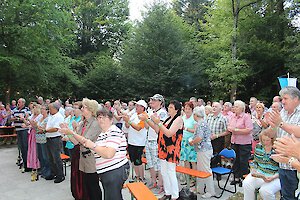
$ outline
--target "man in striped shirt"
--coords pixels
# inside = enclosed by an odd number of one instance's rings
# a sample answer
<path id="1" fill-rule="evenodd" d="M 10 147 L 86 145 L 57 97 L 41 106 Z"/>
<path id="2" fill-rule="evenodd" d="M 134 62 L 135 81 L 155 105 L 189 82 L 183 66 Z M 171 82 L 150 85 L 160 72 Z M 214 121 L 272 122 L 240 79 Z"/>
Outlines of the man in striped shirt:
<path id="1" fill-rule="evenodd" d="M 292 86 L 288 86 L 284 88 L 279 92 L 282 99 L 283 108 L 280 112 L 275 110 L 270 113 L 270 124 L 272 128 L 269 129 L 271 138 L 278 136 L 278 138 L 285 137 L 291 137 L 291 134 L 293 134 L 298 138 L 300 138 L 300 90 L 297 88 Z M 281 194 L 283 200 L 290 200 L 295 199 L 295 192 L 298 186 L 298 182 L 297 173 L 295 169 L 291 165 L 291 159 L 296 159 L 292 157 L 289 162 L 289 164 L 283 163 L 279 163 L 279 175 L 281 186 Z"/>
<path id="2" fill-rule="evenodd" d="M 21 152 L 23 162 L 22 173 L 30 171 L 31 170 L 27 168 L 27 162 L 28 142 L 28 138 L 27 140 L 28 134 L 28 128 L 23 128 L 22 125 L 29 116 L 30 115 L 30 111 L 25 105 L 26 102 L 24 98 L 20 98 L 18 101 L 17 106 L 13 111 L 13 114 L 11 119 L 14 123 L 16 130 L 18 141 L 18 147 Z"/>

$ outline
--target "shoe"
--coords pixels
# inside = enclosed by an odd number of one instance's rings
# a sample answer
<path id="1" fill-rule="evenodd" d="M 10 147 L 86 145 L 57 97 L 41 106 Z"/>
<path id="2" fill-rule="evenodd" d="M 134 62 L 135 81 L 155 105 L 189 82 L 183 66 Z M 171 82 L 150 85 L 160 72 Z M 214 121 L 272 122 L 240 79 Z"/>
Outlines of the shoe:
<path id="1" fill-rule="evenodd" d="M 65 179 L 64 175 L 63 177 L 58 178 L 60 177 L 57 177 L 54 181 L 54 183 L 60 183 L 65 180 Z"/>
<path id="2" fill-rule="evenodd" d="M 38 181 L 39 177 L 39 176 L 36 170 L 34 170 L 33 172 L 32 170 L 31 176 L 31 180 L 32 182 L 37 181 Z"/>
<path id="3" fill-rule="evenodd" d="M 156 187 L 152 189 L 153 194 L 157 196 L 162 194 L 163 192 L 164 194 L 164 190 L 163 187 Z"/>
<path id="4" fill-rule="evenodd" d="M 30 168 L 26 168 L 25 167 L 24 172 L 31 172 L 33 170 Z"/>
<path id="5" fill-rule="evenodd" d="M 158 183 L 154 183 L 150 182 L 147 186 L 150 190 L 154 188 L 156 188 L 157 184 Z"/>
<path id="6" fill-rule="evenodd" d="M 195 186 L 195 182 L 191 182 L 190 184 L 190 188 L 194 187 Z"/>
<path id="7" fill-rule="evenodd" d="M 171 195 L 164 195 L 164 196 L 158 199 L 159 200 L 171 200 Z"/>
<path id="8" fill-rule="evenodd" d="M 129 183 L 137 182 L 137 179 L 136 175 L 133 179 L 129 180 Z"/>
<path id="9" fill-rule="evenodd" d="M 241 183 L 241 180 L 239 178 L 238 180 L 234 180 L 230 182 L 230 185 L 235 185 Z"/>
<path id="10" fill-rule="evenodd" d="M 146 185 L 147 185 L 147 182 L 145 178 L 139 178 L 139 180 L 137 181 L 142 182 Z"/>
<path id="11" fill-rule="evenodd" d="M 182 185 L 187 185 L 187 182 L 181 182 L 183 183 L 179 183 Z"/>
<path id="12" fill-rule="evenodd" d="M 21 167 L 20 169 L 21 173 L 25 173 L 25 168 Z"/>
<path id="13" fill-rule="evenodd" d="M 53 180 L 55 177 L 52 175 L 45 177 L 46 180 Z"/>
<path id="14" fill-rule="evenodd" d="M 206 199 L 213 197 L 214 195 L 209 193 L 208 191 L 207 193 L 206 193 L 200 196 L 203 198 Z"/>

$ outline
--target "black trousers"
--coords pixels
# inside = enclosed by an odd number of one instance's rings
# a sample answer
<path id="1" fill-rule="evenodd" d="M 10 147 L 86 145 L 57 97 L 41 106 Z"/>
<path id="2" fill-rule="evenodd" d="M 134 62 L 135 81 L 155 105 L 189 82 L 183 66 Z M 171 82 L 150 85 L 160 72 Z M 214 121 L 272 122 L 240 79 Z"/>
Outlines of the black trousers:
<path id="1" fill-rule="evenodd" d="M 213 155 L 215 155 L 219 153 L 224 149 L 225 137 L 223 136 L 224 137 L 220 137 L 215 139 L 211 141 L 213 148 Z M 211 160 L 211 167 L 213 167 L 220 166 L 221 164 L 221 157 L 219 156 L 215 157 Z"/>
<path id="2" fill-rule="evenodd" d="M 50 166 L 51 170 L 51 174 L 58 177 L 56 178 L 59 178 L 64 177 L 63 168 L 63 163 L 60 157 L 60 155 L 62 148 L 62 144 L 61 137 L 59 136 L 57 137 L 51 138 L 47 138 L 47 144 L 46 142 Z"/>
<path id="3" fill-rule="evenodd" d="M 84 173 L 83 171 L 83 185 L 87 186 L 86 187 L 89 198 L 89 200 L 101 200 L 102 198 L 102 193 L 99 184 L 99 178 L 97 173 Z"/>
<path id="4" fill-rule="evenodd" d="M 236 178 L 242 178 L 244 174 L 245 175 L 249 173 L 249 166 L 248 162 L 251 154 L 252 145 L 250 144 L 243 145 L 239 144 L 232 144 L 232 148 L 236 153 L 236 159 L 233 165 L 233 171 Z"/>

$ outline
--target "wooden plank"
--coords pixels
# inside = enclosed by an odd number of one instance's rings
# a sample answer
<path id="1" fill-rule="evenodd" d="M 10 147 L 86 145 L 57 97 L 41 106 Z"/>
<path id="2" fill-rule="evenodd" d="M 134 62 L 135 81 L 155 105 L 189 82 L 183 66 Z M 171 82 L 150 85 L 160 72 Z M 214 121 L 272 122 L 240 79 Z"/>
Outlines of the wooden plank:
<path id="1" fill-rule="evenodd" d="M 132 195 L 133 195 L 136 200 L 157 200 L 157 198 L 145 184 L 141 182 L 135 182 L 133 183 L 127 183 L 126 186 L 129 190 Z"/>
<path id="2" fill-rule="evenodd" d="M 0 135 L 0 138 L 15 137 L 17 137 L 17 134 L 10 134 L 6 135 Z"/>
<path id="3" fill-rule="evenodd" d="M 176 172 L 177 172 L 190 175 L 190 176 L 194 176 L 200 178 L 207 178 L 213 174 L 207 172 L 195 170 L 193 169 L 187 168 L 180 166 L 176 166 Z"/>
<path id="4" fill-rule="evenodd" d="M 62 160 L 66 160 L 70 158 L 69 156 L 64 154 L 60 154 L 60 156 Z"/>

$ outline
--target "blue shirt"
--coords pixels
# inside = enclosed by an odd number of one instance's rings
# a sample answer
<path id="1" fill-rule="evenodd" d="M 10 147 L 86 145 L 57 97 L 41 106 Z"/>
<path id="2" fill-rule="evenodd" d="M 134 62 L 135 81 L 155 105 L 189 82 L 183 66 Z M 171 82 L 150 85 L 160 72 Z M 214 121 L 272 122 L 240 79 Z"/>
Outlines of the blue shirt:
<path id="1" fill-rule="evenodd" d="M 195 150 L 198 152 L 203 152 L 214 149 L 212 147 L 210 136 L 211 136 L 211 132 L 208 125 L 204 120 L 200 120 L 197 124 L 194 136 L 194 138 L 199 137 L 202 139 L 199 144 L 195 144 Z"/>

